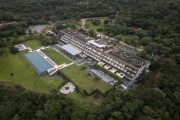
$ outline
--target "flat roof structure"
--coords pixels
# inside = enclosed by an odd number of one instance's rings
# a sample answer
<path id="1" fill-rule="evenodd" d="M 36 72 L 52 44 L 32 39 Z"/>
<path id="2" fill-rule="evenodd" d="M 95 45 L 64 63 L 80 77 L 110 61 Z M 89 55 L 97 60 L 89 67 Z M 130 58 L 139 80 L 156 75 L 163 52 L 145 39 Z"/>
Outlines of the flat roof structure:
<path id="1" fill-rule="evenodd" d="M 70 35 L 70 36 L 75 38 L 81 41 L 86 42 L 90 40 L 94 40 L 94 38 L 88 36 L 82 33 L 77 30 L 69 28 L 61 30 L 62 33 Z"/>
<path id="2" fill-rule="evenodd" d="M 82 52 L 82 51 L 77 48 L 74 46 L 70 44 L 66 44 L 66 45 L 61 46 L 61 50 L 62 49 L 66 51 L 72 55 L 74 56 Z"/>
<path id="3" fill-rule="evenodd" d="M 120 44 L 117 44 L 120 46 L 115 46 L 114 48 L 113 44 L 107 44 L 112 42 L 112 40 L 107 37 L 101 37 L 101 39 L 96 40 L 78 31 L 73 29 L 67 28 L 68 29 L 61 30 L 59 34 L 61 36 L 59 36 L 62 41 L 68 44 L 72 44 L 74 46 L 78 48 L 87 56 L 97 61 L 98 62 L 102 62 L 105 64 L 99 64 L 104 67 L 111 72 L 123 78 L 124 77 L 125 77 L 130 80 L 128 84 L 128 85 L 132 85 L 133 81 L 139 77 L 143 71 L 148 69 L 150 65 L 150 62 L 137 56 L 135 52 L 132 50 L 135 50 L 128 47 L 126 47 Z M 106 47 L 103 47 L 103 45 L 106 45 Z"/>
<path id="4" fill-rule="evenodd" d="M 130 64 L 138 68 L 139 68 L 147 64 L 149 62 L 139 57 L 126 52 L 125 51 L 116 49 L 116 50 L 110 52 L 109 54 L 121 60 L 125 61 L 125 62 Z"/>
<path id="5" fill-rule="evenodd" d="M 48 69 L 53 68 L 53 65 L 52 65 L 42 56 L 36 51 L 31 52 L 23 55 L 28 59 L 28 60 L 35 68 L 38 72 L 40 74 L 41 74 L 47 71 Z"/>
<path id="6" fill-rule="evenodd" d="M 94 40 L 91 40 L 87 42 L 93 45 L 94 45 L 99 48 L 103 48 L 107 46 L 103 44 L 101 44 L 99 43 Z"/>
<path id="7" fill-rule="evenodd" d="M 115 47 L 117 47 L 130 52 L 136 54 L 140 53 L 138 51 L 134 49 L 123 45 L 119 43 L 115 45 L 117 46 Z"/>

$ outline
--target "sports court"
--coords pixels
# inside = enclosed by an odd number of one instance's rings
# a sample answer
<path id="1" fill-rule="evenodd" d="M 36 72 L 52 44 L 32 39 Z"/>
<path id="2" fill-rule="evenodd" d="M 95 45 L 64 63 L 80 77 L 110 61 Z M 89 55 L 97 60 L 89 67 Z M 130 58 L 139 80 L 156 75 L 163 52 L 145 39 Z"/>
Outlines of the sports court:
<path id="1" fill-rule="evenodd" d="M 50 62 L 48 62 L 42 55 L 41 56 L 39 52 L 35 51 L 25 54 L 24 55 L 27 59 L 34 67 L 40 75 L 45 74 L 47 71 L 48 70 L 54 67 L 53 66 Z"/>

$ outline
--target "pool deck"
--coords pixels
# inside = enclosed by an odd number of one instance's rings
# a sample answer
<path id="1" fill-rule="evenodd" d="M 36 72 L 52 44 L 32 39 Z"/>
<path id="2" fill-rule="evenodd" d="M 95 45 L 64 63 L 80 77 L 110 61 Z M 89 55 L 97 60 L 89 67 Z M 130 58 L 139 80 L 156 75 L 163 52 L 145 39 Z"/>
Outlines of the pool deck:
<path id="1" fill-rule="evenodd" d="M 47 70 L 49 74 L 49 70 L 52 71 L 52 70 L 54 71 L 50 73 L 52 74 L 49 75 L 53 74 L 52 75 L 56 73 L 59 69 L 62 69 L 71 65 L 75 63 L 73 62 L 72 62 L 68 64 L 64 63 L 60 65 L 57 65 L 56 62 L 55 62 L 49 57 L 44 53 L 40 50 L 43 50 L 48 48 L 51 46 L 44 47 L 44 46 L 36 50 L 32 50 L 31 48 L 27 48 L 26 46 L 26 49 L 29 49 L 29 53 L 36 52 L 44 59 L 51 65 L 53 65 L 51 66 L 53 67 Z"/>

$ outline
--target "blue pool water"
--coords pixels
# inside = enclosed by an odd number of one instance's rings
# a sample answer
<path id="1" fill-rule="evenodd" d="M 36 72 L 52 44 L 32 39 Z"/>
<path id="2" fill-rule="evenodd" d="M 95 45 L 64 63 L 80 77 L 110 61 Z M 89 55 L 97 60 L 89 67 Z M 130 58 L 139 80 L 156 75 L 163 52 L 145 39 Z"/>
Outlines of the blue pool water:
<path id="1" fill-rule="evenodd" d="M 54 67 L 44 58 L 36 51 L 32 52 L 31 52 L 24 55 L 28 60 L 36 69 L 40 74 L 47 71 L 49 69 Z"/>

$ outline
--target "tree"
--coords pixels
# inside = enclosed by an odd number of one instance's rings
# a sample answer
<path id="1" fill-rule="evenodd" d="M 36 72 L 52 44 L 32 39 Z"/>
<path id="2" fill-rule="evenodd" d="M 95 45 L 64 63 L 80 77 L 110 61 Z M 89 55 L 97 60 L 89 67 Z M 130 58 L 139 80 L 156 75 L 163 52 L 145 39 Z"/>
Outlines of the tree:
<path id="1" fill-rule="evenodd" d="M 30 29 L 28 29 L 28 34 L 31 35 L 32 35 L 32 30 Z"/>
<path id="2" fill-rule="evenodd" d="M 127 102 L 125 106 L 123 107 L 124 115 L 126 119 L 132 119 L 136 112 L 140 111 L 143 106 L 144 102 L 143 101 L 139 99 L 139 101 L 137 98 L 136 100 L 130 103 L 131 102 Z"/>
<path id="3" fill-rule="evenodd" d="M 86 110 L 80 107 L 76 106 L 74 109 L 74 110 L 71 114 L 71 119 L 74 120 L 85 120 L 86 118 Z"/>
<path id="4" fill-rule="evenodd" d="M 89 30 L 88 32 L 89 36 L 94 37 L 96 37 L 96 33 L 92 30 Z"/>
<path id="5" fill-rule="evenodd" d="M 101 21 L 98 19 L 93 19 L 92 22 L 93 25 L 100 25 Z"/>
<path id="6" fill-rule="evenodd" d="M 110 32 L 109 35 L 111 37 L 115 36 L 114 35 L 114 33 Z"/>
<path id="7" fill-rule="evenodd" d="M 13 120 L 21 120 L 21 118 L 17 113 L 13 118 Z"/>
<path id="8" fill-rule="evenodd" d="M 150 68 L 151 70 L 155 71 L 155 70 L 159 69 L 160 65 L 160 61 L 152 61 Z"/>
<path id="9" fill-rule="evenodd" d="M 14 46 L 10 46 L 9 49 L 12 54 L 16 54 L 19 50 Z"/>
<path id="10" fill-rule="evenodd" d="M 124 116 L 123 116 L 122 112 L 118 111 L 113 112 L 111 114 L 113 115 L 111 115 L 114 119 L 119 120 L 124 120 Z"/>
<path id="11" fill-rule="evenodd" d="M 106 25 L 112 22 L 111 20 L 104 20 L 104 25 Z"/>
<path id="12" fill-rule="evenodd" d="M 44 106 L 45 112 L 48 116 L 50 118 L 54 120 L 57 120 L 60 116 L 63 111 L 64 108 L 62 102 L 64 102 L 64 101 L 52 99 L 53 100 L 48 100 Z"/>
<path id="13" fill-rule="evenodd" d="M 102 32 L 104 30 L 101 28 L 97 28 L 98 33 L 99 32 Z"/>
<path id="14" fill-rule="evenodd" d="M 0 55 L 3 55 L 4 52 L 2 48 L 0 48 Z"/>
<path id="15" fill-rule="evenodd" d="M 107 18 L 111 19 L 115 19 L 115 15 L 111 15 Z"/>
<path id="16" fill-rule="evenodd" d="M 143 109 L 143 113 L 147 116 L 152 117 L 150 118 L 155 119 L 159 118 L 158 113 L 157 113 L 152 109 L 148 106 L 145 106 Z"/>

